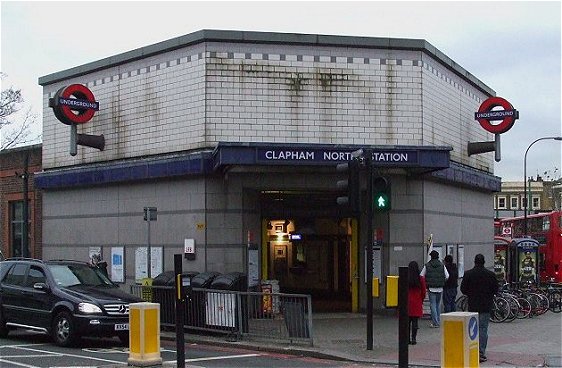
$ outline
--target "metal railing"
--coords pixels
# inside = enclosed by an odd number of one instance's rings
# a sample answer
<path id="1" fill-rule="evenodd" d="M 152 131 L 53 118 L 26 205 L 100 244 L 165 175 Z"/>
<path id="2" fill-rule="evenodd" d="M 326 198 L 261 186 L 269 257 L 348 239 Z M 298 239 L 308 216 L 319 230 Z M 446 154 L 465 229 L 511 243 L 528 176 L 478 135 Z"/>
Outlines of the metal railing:
<path id="1" fill-rule="evenodd" d="M 226 334 L 233 338 L 240 339 L 244 338 L 313 345 L 312 330 L 312 308 L 310 295 L 260 292 L 248 292 L 193 288 L 190 296 L 186 303 L 186 308 L 184 319 L 186 329 Z M 175 288 L 168 286 L 151 286 L 131 285 L 131 293 L 142 298 L 146 301 L 160 303 L 160 321 L 162 327 L 175 327 Z"/>

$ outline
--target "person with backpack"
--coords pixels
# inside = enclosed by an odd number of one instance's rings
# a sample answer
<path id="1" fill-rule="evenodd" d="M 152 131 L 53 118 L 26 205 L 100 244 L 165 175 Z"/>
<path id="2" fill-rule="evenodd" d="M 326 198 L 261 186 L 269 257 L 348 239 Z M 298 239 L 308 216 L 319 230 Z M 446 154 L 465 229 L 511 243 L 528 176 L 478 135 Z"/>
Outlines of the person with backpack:
<path id="1" fill-rule="evenodd" d="M 431 318 L 430 328 L 440 328 L 440 306 L 443 289 L 445 282 L 449 277 L 449 274 L 443 263 L 439 259 L 439 253 L 433 249 L 429 254 L 431 258 L 430 261 L 425 264 L 420 274 L 420 275 L 425 277 L 426 285 L 427 285 L 430 304 Z"/>

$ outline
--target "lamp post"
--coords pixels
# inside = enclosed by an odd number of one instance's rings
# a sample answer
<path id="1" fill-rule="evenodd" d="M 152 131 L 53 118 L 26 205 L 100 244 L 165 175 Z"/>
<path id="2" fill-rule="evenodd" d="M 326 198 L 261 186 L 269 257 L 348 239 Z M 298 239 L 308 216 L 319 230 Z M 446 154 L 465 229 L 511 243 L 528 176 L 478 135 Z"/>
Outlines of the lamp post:
<path id="1" fill-rule="evenodd" d="M 524 159 L 524 234 L 526 237 L 528 233 L 527 218 L 528 201 L 527 186 L 527 175 L 526 170 L 527 166 L 526 161 L 527 163 L 527 155 L 529 150 L 533 145 L 539 141 L 544 140 L 555 140 L 562 141 L 562 136 L 553 136 L 549 137 L 545 137 L 539 138 L 532 142 L 527 148 L 525 152 Z"/>

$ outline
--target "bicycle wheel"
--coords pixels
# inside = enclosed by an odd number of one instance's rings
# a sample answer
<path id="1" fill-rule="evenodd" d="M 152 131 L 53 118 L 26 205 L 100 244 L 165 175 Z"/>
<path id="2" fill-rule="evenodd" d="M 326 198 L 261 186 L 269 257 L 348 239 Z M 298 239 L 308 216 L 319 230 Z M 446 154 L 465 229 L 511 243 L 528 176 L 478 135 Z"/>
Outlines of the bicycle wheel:
<path id="1" fill-rule="evenodd" d="M 517 318 L 520 319 L 528 318 L 531 314 L 532 309 L 530 304 L 528 300 L 522 297 L 518 297 L 517 300 L 520 306 L 520 308 L 517 314 Z"/>
<path id="2" fill-rule="evenodd" d="M 531 306 L 531 316 L 537 316 L 540 314 L 541 310 L 540 299 L 537 294 L 532 293 L 528 293 L 527 295 L 526 293 L 526 298 L 529 302 Z"/>
<path id="3" fill-rule="evenodd" d="M 495 297 L 494 300 L 492 309 L 490 315 L 490 321 L 495 323 L 499 323 L 505 321 L 509 316 L 510 311 L 509 302 L 505 298 L 501 297 Z"/>
<path id="4" fill-rule="evenodd" d="M 529 293 L 528 297 L 531 304 L 532 305 L 533 313 L 538 316 L 543 314 L 547 312 L 548 310 L 548 298 L 547 298 L 540 294 L 536 293 Z"/>
<path id="5" fill-rule="evenodd" d="M 456 310 L 459 311 L 467 311 L 468 309 L 468 304 L 467 306 L 468 300 L 466 295 L 461 295 L 456 301 Z"/>
<path id="6" fill-rule="evenodd" d="M 506 320 L 508 322 L 510 322 L 516 319 L 518 314 L 521 307 L 517 300 L 513 295 L 504 293 L 504 294 L 500 295 L 507 300 L 509 304 L 509 314 Z"/>
<path id="7" fill-rule="evenodd" d="M 545 294 L 541 293 L 539 293 L 538 296 L 539 296 L 540 308 L 540 314 L 544 314 L 545 313 L 549 310 L 550 306 L 549 300 L 547 296 Z"/>
<path id="8" fill-rule="evenodd" d="M 562 292 L 556 291 L 554 291 L 549 293 L 549 307 L 552 312 L 556 313 L 560 313 L 562 310 Z"/>

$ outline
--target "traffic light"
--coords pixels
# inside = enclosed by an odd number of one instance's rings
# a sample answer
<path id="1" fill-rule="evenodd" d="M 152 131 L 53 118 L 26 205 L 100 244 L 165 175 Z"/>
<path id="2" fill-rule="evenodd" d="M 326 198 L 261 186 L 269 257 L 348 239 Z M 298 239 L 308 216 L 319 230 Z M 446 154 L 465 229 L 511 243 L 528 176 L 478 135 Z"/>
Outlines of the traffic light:
<path id="1" fill-rule="evenodd" d="M 380 212 L 389 211 L 391 207 L 390 185 L 385 177 L 379 176 L 375 176 L 372 178 L 373 198 L 373 210 Z"/>
<path id="2" fill-rule="evenodd" d="M 339 190 L 346 192 L 346 196 L 337 197 L 337 205 L 348 206 L 350 210 L 358 212 L 360 203 L 359 199 L 360 187 L 360 172 L 359 161 L 355 158 L 346 163 L 341 163 L 336 166 L 336 171 L 343 173 L 347 173 L 347 179 L 338 180 L 336 185 Z"/>

